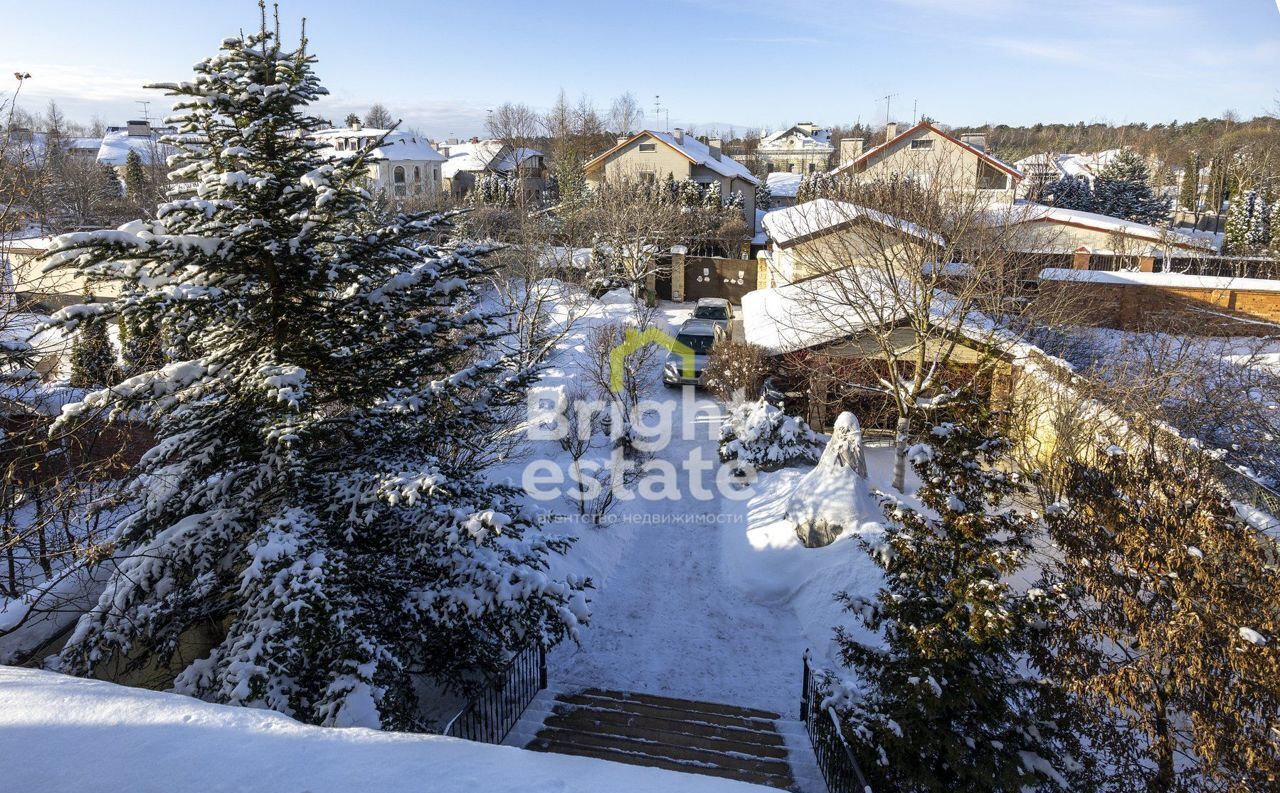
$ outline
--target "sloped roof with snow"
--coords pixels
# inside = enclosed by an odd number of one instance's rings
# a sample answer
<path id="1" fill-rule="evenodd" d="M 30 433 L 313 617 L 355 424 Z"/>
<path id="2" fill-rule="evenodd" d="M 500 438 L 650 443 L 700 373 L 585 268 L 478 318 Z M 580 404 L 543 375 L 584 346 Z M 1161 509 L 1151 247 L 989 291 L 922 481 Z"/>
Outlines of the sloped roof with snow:
<path id="1" fill-rule="evenodd" d="M 766 182 L 772 196 L 796 198 L 803 175 L 798 173 L 780 172 L 767 173 Z"/>
<path id="2" fill-rule="evenodd" d="M 1220 277 L 1170 272 L 1094 271 L 1061 268 L 1046 268 L 1039 273 L 1040 280 L 1059 281 L 1077 281 L 1118 285 L 1213 290 L 1226 290 L 1280 292 L 1280 281 L 1264 279 Z"/>
<path id="3" fill-rule="evenodd" d="M 769 212 L 763 219 L 764 228 L 775 243 L 784 248 L 845 229 L 859 221 L 867 221 L 940 245 L 945 244 L 940 236 L 921 228 L 915 224 L 882 212 L 846 202 L 823 198 L 806 202 L 784 209 Z"/>
<path id="4" fill-rule="evenodd" d="M 159 142 L 161 132 L 153 131 L 151 135 L 130 135 L 126 129 L 116 129 L 108 132 L 101 141 L 96 162 L 117 167 L 125 165 L 131 151 L 137 152 L 144 165 L 163 165 L 167 158 L 178 151 L 175 147 Z"/>
<path id="5" fill-rule="evenodd" d="M 693 163 L 704 167 L 725 177 L 742 179 L 752 184 L 759 184 L 759 180 L 752 174 L 748 168 L 727 155 L 722 153 L 718 159 L 712 156 L 710 148 L 692 135 L 683 134 L 679 142 L 672 133 L 643 130 L 594 158 L 585 165 L 583 169 L 590 170 L 604 163 L 606 159 L 638 139 L 647 136 L 661 142 L 680 153 Z"/>
<path id="6" fill-rule="evenodd" d="M 987 152 L 970 145 L 948 134 L 927 121 L 921 121 L 893 138 L 870 149 L 857 158 L 837 167 L 832 173 L 841 173 L 863 164 L 869 164 L 885 155 L 898 144 L 921 130 L 928 130 L 939 137 L 964 150 L 971 152 L 990 165 L 1009 174 L 1017 181 L 1025 177 L 1016 167 L 995 157 Z"/>
<path id="7" fill-rule="evenodd" d="M 362 148 L 372 145 L 385 134 L 384 144 L 366 155 L 369 160 L 395 161 L 445 161 L 445 157 L 436 150 L 427 140 L 416 137 L 406 132 L 364 128 L 359 129 L 345 128 L 335 128 L 317 131 L 312 138 L 323 145 L 327 154 L 344 158 L 357 154 L 355 150 L 343 151 L 337 150 L 337 140 L 356 138 Z"/>
<path id="8" fill-rule="evenodd" d="M 820 129 L 810 133 L 798 126 L 793 126 L 775 132 L 765 137 L 760 141 L 759 150 L 764 151 L 776 150 L 785 151 L 794 151 L 794 149 L 781 147 L 778 144 L 792 136 L 802 150 L 807 149 L 812 150 L 818 153 L 834 151 L 830 138 L 830 130 Z"/>
<path id="9" fill-rule="evenodd" d="M 1008 207 L 997 207 L 990 210 L 989 215 L 993 224 L 1056 223 L 1123 235 L 1132 238 L 1160 244 L 1168 243 L 1176 247 L 1191 248 L 1208 251 L 1217 250 L 1211 236 L 1195 235 L 1178 230 L 1166 229 L 1097 213 L 1020 201 Z"/>
<path id="10" fill-rule="evenodd" d="M 486 140 L 473 143 L 448 144 L 448 157 L 443 169 L 443 176 L 452 177 L 461 172 L 477 172 L 492 170 L 501 173 L 510 173 L 516 170 L 517 164 L 526 162 L 532 158 L 542 156 L 542 151 L 530 148 L 513 148 L 499 140 Z"/>

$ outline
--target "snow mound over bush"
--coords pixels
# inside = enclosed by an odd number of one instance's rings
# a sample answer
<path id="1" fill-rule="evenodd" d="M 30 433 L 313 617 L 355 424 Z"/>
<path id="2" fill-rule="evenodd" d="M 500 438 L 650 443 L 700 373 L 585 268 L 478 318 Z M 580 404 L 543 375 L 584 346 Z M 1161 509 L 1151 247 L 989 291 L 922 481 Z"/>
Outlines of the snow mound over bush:
<path id="1" fill-rule="evenodd" d="M 143 690 L 36 670 L 0 666 L 0 730 L 7 759 L 0 772 L 0 789 L 7 791 L 77 791 L 81 793 L 167 793 L 171 791 L 265 791 L 327 793 L 374 791 L 381 793 L 461 793 L 511 791 L 523 793 L 644 793 L 675 790 L 691 793 L 763 793 L 768 788 L 727 780 L 577 757 L 541 753 L 432 735 L 381 732 L 362 728 L 323 728 L 304 725 L 275 712 L 207 703 L 180 695 Z"/>
<path id="2" fill-rule="evenodd" d="M 801 479 L 787 505 L 787 518 L 796 524 L 796 533 L 807 547 L 827 546 L 845 531 L 851 529 L 860 530 L 868 524 L 878 525 L 883 513 L 868 483 L 866 463 L 862 448 L 862 433 L 856 417 L 851 412 L 843 412 L 837 420 L 832 435 L 815 468 Z"/>
<path id="3" fill-rule="evenodd" d="M 762 398 L 758 401 L 739 404 L 730 408 L 722 424 L 720 443 L 720 457 L 723 462 L 737 461 L 751 464 L 756 470 L 767 471 L 793 465 L 815 463 L 823 452 L 822 437 L 811 429 L 801 418 L 789 416 Z"/>

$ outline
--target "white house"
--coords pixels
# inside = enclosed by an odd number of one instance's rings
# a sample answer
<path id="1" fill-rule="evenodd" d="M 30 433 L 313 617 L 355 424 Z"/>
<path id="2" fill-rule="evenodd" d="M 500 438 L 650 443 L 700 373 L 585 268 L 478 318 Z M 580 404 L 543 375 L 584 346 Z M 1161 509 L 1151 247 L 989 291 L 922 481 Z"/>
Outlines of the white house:
<path id="1" fill-rule="evenodd" d="M 327 129 L 313 133 L 313 139 L 322 144 L 324 152 L 343 159 L 365 151 L 371 190 L 399 197 L 430 195 L 438 194 L 442 187 L 442 167 L 446 158 L 426 140 L 405 132 L 366 128 L 356 124 L 349 127 Z M 374 148 L 380 139 L 383 145 Z"/>
<path id="2" fill-rule="evenodd" d="M 109 127 L 97 150 L 96 162 L 114 167 L 122 177 L 130 152 L 136 152 L 144 166 L 163 166 L 169 156 L 177 152 L 176 148 L 160 141 L 162 136 L 176 134 L 176 127 L 152 127 L 148 121 L 130 121 L 123 127 Z"/>
<path id="3" fill-rule="evenodd" d="M 788 128 L 769 134 L 761 140 L 756 153 L 757 158 L 764 163 L 767 171 L 774 171 L 803 174 L 826 171 L 835 149 L 832 143 L 830 130 L 819 127 L 811 122 L 801 122 Z"/>

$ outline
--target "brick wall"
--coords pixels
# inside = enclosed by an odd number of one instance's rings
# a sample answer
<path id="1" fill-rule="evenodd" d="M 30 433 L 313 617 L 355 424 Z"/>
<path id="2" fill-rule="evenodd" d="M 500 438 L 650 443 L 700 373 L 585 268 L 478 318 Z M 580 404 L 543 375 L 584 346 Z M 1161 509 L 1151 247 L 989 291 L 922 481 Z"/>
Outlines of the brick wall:
<path id="1" fill-rule="evenodd" d="M 1054 304 L 1071 305 L 1080 324 L 1136 331 L 1153 330 L 1194 333 L 1198 335 L 1255 336 L 1273 335 L 1280 331 L 1280 292 L 1227 289 L 1200 289 L 1177 287 L 1046 280 L 1040 283 L 1038 299 Z"/>

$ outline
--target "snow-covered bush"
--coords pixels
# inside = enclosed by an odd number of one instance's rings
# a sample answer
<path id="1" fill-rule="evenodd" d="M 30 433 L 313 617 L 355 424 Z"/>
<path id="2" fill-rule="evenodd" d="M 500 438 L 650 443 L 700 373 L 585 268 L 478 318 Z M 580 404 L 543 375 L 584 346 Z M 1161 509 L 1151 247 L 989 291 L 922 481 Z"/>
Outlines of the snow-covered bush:
<path id="1" fill-rule="evenodd" d="M 769 373 L 766 352 L 762 347 L 744 342 L 725 341 L 715 345 L 704 372 L 704 385 L 711 393 L 728 402 L 754 398 L 760 393 L 763 382 Z"/>
<path id="2" fill-rule="evenodd" d="M 749 464 L 757 470 L 767 471 L 789 466 L 816 462 L 823 451 L 823 438 L 798 417 L 789 416 L 763 399 L 753 402 L 746 402 L 733 407 L 728 412 L 721 429 L 720 456 L 723 462 L 736 461 Z"/>
<path id="3" fill-rule="evenodd" d="M 882 516 L 879 503 L 872 493 L 868 481 L 860 424 L 852 413 L 844 412 L 837 419 L 830 439 L 816 467 L 801 478 L 787 506 L 787 516 L 795 525 L 797 534 L 807 547 L 821 547 L 829 544 L 844 531 L 870 523 L 878 523 Z"/>

